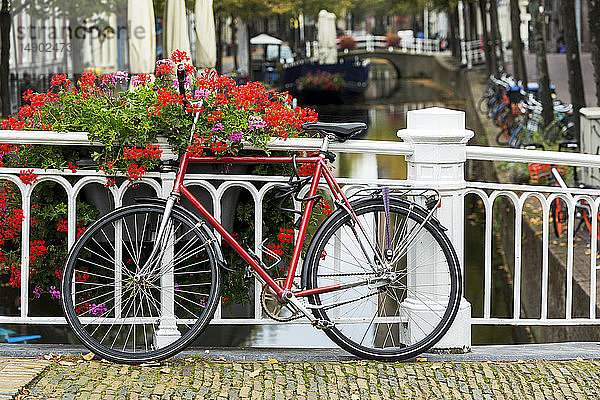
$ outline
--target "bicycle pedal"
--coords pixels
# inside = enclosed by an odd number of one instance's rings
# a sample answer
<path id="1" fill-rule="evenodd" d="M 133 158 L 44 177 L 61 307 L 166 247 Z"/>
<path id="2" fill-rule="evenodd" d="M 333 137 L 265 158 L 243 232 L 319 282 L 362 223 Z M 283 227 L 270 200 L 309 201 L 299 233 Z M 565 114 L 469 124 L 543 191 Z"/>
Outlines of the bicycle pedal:
<path id="1" fill-rule="evenodd" d="M 327 320 L 318 319 L 320 320 L 314 320 L 312 323 L 312 324 L 315 328 L 323 330 L 332 328 L 336 325 L 332 322 Z"/>

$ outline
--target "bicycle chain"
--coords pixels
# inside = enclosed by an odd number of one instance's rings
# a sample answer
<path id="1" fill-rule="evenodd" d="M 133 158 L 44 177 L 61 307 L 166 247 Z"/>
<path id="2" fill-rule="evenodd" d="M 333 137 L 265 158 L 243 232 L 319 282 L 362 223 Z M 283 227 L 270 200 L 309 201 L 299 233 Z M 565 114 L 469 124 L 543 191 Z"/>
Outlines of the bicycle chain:
<path id="1" fill-rule="evenodd" d="M 321 310 L 327 310 L 361 300 L 377 294 L 379 292 L 375 292 L 360 297 L 355 299 L 349 300 L 341 303 L 337 303 L 332 305 L 321 308 Z M 320 274 L 317 276 L 321 277 L 344 276 L 364 276 L 368 274 L 362 273 L 346 273 L 344 274 Z M 306 317 L 299 312 L 298 316 L 286 320 L 287 322 L 292 321 Z"/>
<path id="2" fill-rule="evenodd" d="M 321 310 L 327 310 L 344 305 L 357 301 L 361 300 L 368 297 L 378 294 L 378 292 L 373 292 L 375 293 L 368 294 L 358 298 L 346 301 L 347 302 L 339 303 L 321 308 Z M 288 320 L 289 321 L 291 321 L 299 319 L 305 317 L 305 316 L 300 313 L 299 314 L 299 315 Z"/>

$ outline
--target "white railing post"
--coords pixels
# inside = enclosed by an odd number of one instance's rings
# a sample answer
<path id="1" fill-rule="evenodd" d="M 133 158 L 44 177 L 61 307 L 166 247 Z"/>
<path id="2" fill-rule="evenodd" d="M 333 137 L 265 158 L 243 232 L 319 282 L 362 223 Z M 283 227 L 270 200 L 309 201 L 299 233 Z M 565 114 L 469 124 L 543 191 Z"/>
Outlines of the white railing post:
<path id="1" fill-rule="evenodd" d="M 469 44 L 466 56 L 467 58 L 467 67 L 469 70 L 472 69 L 472 64 L 474 56 L 474 52 L 475 52 L 472 48 L 471 44 Z M 469 43 L 471 43 L 470 41 Z"/>
<path id="2" fill-rule="evenodd" d="M 597 155 L 600 154 L 600 107 L 580 108 L 580 151 L 584 153 Z M 587 184 L 598 186 L 600 185 L 600 178 L 597 168 L 583 167 L 582 169 L 582 181 Z"/>
<path id="3" fill-rule="evenodd" d="M 413 146 L 413 154 L 406 157 L 408 172 L 408 180 L 411 185 L 437 188 L 441 194 L 441 206 L 437 212 L 437 218 L 448 229 L 447 233 L 455 249 L 463 271 L 464 249 L 464 195 L 466 184 L 464 177 L 464 164 L 466 160 L 466 144 L 473 135 L 472 131 L 465 129 L 465 112 L 435 107 L 425 109 L 408 111 L 407 116 L 407 128 L 399 131 L 398 136 L 405 142 Z M 471 305 L 463 296 L 457 317 L 447 334 L 433 348 L 469 351 L 471 346 Z M 415 306 L 415 309 L 423 310 L 423 307 Z"/>
<path id="4" fill-rule="evenodd" d="M 161 289 L 160 294 L 161 317 L 158 328 L 155 333 L 155 342 L 158 348 L 163 347 L 177 340 L 181 335 L 177 327 L 175 312 L 175 287 L 174 272 L 168 265 L 164 265 L 165 261 L 171 258 L 175 250 L 173 241 L 175 240 L 174 236 L 175 232 L 171 232 L 166 239 L 166 244 L 164 260 L 160 260 L 160 268 L 164 271 L 161 275 L 160 280 Z M 161 174 L 162 182 L 162 193 L 160 193 L 160 198 L 165 198 L 169 195 L 173 187 L 175 176 L 174 172 L 169 172 Z"/>
<path id="5" fill-rule="evenodd" d="M 373 40 L 373 36 L 369 34 L 366 38 L 366 51 L 368 52 L 372 52 L 374 51 Z"/>

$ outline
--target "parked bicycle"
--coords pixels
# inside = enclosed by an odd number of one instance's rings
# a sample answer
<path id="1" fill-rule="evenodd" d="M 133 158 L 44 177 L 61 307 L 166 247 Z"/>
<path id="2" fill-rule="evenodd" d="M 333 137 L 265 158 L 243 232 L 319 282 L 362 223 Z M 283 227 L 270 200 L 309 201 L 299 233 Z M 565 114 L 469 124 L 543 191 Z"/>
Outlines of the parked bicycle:
<path id="1" fill-rule="evenodd" d="M 564 200 L 558 198 L 551 203 L 551 214 L 555 235 L 560 237 L 568 225 L 568 208 Z M 575 236 L 582 226 L 585 226 L 592 235 L 592 212 L 590 204 L 584 200 L 579 200 L 575 205 L 574 219 L 577 221 L 573 233 Z M 566 168 L 560 168 L 555 165 L 551 165 L 551 171 L 554 182 L 563 189 L 568 187 L 564 179 Z M 598 187 L 582 183 L 579 179 L 576 167 L 573 167 L 573 179 L 575 187 L 583 189 L 598 189 Z M 577 152 L 578 150 L 578 143 L 575 141 L 567 141 L 559 143 L 559 151 L 567 150 Z M 597 229 L 596 240 L 600 240 L 600 229 Z M 600 218 L 598 218 L 596 223 L 600 223 Z"/>
<path id="2" fill-rule="evenodd" d="M 499 78 L 489 77 L 487 87 L 479 101 L 479 107 L 482 112 L 486 111 L 489 118 L 501 129 L 495 138 L 498 145 L 516 148 L 523 148 L 536 141 L 544 139 L 548 143 L 553 143 L 559 140 L 569 140 L 573 139 L 572 105 L 563 103 L 555 97 L 554 104 L 554 111 L 555 117 L 552 123 L 545 127 L 542 123 L 542 106 L 537 97 L 538 84 L 529 84 L 525 86 L 520 82 L 516 82 L 510 75 L 502 74 Z"/>
<path id="3" fill-rule="evenodd" d="M 261 304 L 266 316 L 281 322 L 304 318 L 342 348 L 359 357 L 388 361 L 411 358 L 429 349 L 447 332 L 457 313 L 461 297 L 461 276 L 458 257 L 444 229 L 434 215 L 441 199 L 437 190 L 412 187 L 365 187 L 347 197 L 327 166 L 336 156 L 328 150 L 331 142 L 352 139 L 367 127 L 362 123 L 319 123 L 305 124 L 303 129 L 323 134 L 320 152 L 313 156 L 259 157 L 211 157 L 182 154 L 171 193 L 166 199 L 150 198 L 137 199 L 139 203 L 112 211 L 87 228 L 70 251 L 62 278 L 62 306 L 68 322 L 78 339 L 93 352 L 108 360 L 125 363 L 138 363 L 170 357 L 192 343 L 210 322 L 221 299 L 221 269 L 227 267 L 219 245 L 218 236 L 248 263 L 247 271 L 263 283 Z M 287 183 L 278 185 L 282 194 L 305 204 L 286 278 L 273 278 L 261 258 L 227 231 L 186 186 L 185 178 L 189 165 L 195 163 L 291 164 L 293 171 Z M 337 208 L 317 229 L 305 253 L 303 247 L 314 203 L 319 200 L 318 188 L 324 178 Z M 315 168 L 313 176 L 300 178 L 297 164 L 312 164 Z M 200 215 L 190 212 L 180 204 L 185 198 Z M 305 198 L 299 195 L 306 186 L 310 189 Z M 297 281 L 296 273 L 302 261 L 301 277 Z"/>
<path id="4" fill-rule="evenodd" d="M 554 185 L 564 189 L 569 187 L 565 181 L 567 174 L 567 166 L 563 165 L 558 165 L 534 163 L 529 163 L 530 182 L 535 183 L 539 183 L 543 181 L 547 181 Z M 560 197 L 556 197 L 550 205 L 550 219 L 552 223 L 555 236 L 559 239 L 568 226 L 568 207 L 566 201 Z M 586 226 L 590 234 L 592 233 L 592 212 L 590 204 L 585 200 L 581 199 L 575 203 L 574 218 L 575 227 L 573 232 L 574 236 L 578 233 L 582 226 Z M 577 152 L 579 147 L 577 141 L 572 140 L 559 143 L 559 151 L 564 151 Z M 581 183 L 578 176 L 577 168 L 573 166 L 573 178 L 574 186 L 581 189 L 598 189 L 598 187 Z M 538 149 L 544 150 L 544 145 L 539 143 L 532 143 L 524 148 L 531 150 Z M 600 229 L 597 229 L 597 240 L 600 240 Z M 597 219 L 598 223 L 600 223 L 600 218 Z"/>

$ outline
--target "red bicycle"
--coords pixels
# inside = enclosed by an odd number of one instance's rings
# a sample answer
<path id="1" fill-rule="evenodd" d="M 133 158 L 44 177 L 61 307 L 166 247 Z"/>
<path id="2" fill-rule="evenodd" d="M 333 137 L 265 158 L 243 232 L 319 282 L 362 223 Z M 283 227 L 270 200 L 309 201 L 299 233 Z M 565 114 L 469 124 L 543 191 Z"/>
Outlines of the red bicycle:
<path id="1" fill-rule="evenodd" d="M 326 165 L 336 157 L 328 149 L 330 142 L 350 139 L 367 127 L 361 123 L 332 124 L 326 123 L 309 123 L 303 129 L 321 132 L 324 136 L 319 155 L 304 157 L 198 157 L 187 153 L 182 156 L 171 194 L 165 199 L 137 199 L 141 203 L 114 210 L 91 225 L 73 246 L 64 269 L 62 284 L 62 304 L 68 322 L 77 336 L 92 352 L 115 362 L 134 363 L 163 359 L 175 354 L 191 343 L 209 323 L 219 303 L 221 288 L 221 270 L 225 265 L 216 234 L 248 263 L 249 270 L 264 284 L 261 299 L 265 314 L 279 321 L 306 318 L 342 348 L 360 357 L 391 361 L 411 358 L 430 348 L 447 332 L 457 312 L 461 297 L 461 274 L 455 250 L 439 222 L 433 215 L 440 201 L 439 193 L 433 189 L 409 187 L 366 187 L 347 197 Z M 195 197 L 185 185 L 186 170 L 191 163 L 291 163 L 294 171 L 288 182 L 278 186 L 280 190 L 305 204 L 286 279 L 273 279 L 261 258 L 239 243 Z M 302 250 L 314 204 L 320 198 L 317 187 L 326 182 L 337 208 L 316 230 L 306 252 Z M 314 175 L 301 179 L 297 173 L 298 163 L 315 165 Z M 178 202 L 187 200 L 200 214 L 190 212 Z M 302 273 L 298 283 L 294 278 L 302 258 Z M 297 197 L 306 184 L 309 188 L 306 198 Z"/>

